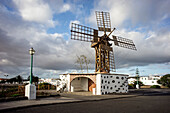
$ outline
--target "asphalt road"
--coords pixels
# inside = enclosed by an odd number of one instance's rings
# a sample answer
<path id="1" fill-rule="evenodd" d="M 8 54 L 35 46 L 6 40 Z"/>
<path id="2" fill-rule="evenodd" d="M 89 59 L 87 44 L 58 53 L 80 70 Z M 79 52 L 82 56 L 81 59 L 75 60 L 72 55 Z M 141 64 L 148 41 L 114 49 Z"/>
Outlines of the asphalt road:
<path id="1" fill-rule="evenodd" d="M 151 95 L 149 96 L 140 96 L 128 98 L 114 99 L 104 100 L 96 101 L 92 101 L 73 103 L 66 103 L 62 104 L 48 105 L 36 107 L 32 107 L 17 109 L 9 111 L 6 111 L 6 113 L 170 113 L 170 95 Z"/>

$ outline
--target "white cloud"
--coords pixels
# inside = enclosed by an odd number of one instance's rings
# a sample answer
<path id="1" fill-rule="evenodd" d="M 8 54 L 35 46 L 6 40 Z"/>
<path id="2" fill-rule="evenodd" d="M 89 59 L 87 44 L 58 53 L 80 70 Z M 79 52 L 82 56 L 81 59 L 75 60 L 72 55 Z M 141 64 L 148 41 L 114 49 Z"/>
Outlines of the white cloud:
<path id="1" fill-rule="evenodd" d="M 65 1 L 63 0 L 42 0 L 46 3 L 49 4 L 50 8 L 52 9 L 53 13 L 63 13 L 68 11 L 71 10 L 71 4 L 63 2 Z"/>
<path id="2" fill-rule="evenodd" d="M 42 0 L 13 0 L 13 1 L 18 9 L 23 19 L 27 21 L 30 21 L 42 23 L 46 23 L 55 24 L 52 21 L 52 12 L 48 4 L 43 2 Z"/>
<path id="3" fill-rule="evenodd" d="M 129 66 L 133 66 L 138 65 L 138 66 L 143 65 L 147 65 L 155 63 L 165 63 L 170 61 L 170 53 L 168 52 L 170 48 L 170 34 L 169 32 L 163 33 L 162 34 L 160 30 L 159 33 L 154 32 L 150 32 L 150 38 L 144 38 L 148 35 L 139 32 L 133 31 L 128 32 L 128 31 L 120 30 L 122 37 L 128 38 L 133 40 L 137 48 L 137 51 L 134 51 L 126 49 L 119 47 L 115 47 L 115 51 L 116 61 L 118 67 L 128 67 L 124 65 L 127 64 L 129 64 Z M 116 35 L 118 35 L 117 33 Z"/>
<path id="4" fill-rule="evenodd" d="M 124 27 L 128 25 L 129 25 L 136 26 L 134 25 L 141 23 L 139 24 L 147 25 L 147 26 L 152 24 L 154 25 L 156 21 L 158 23 L 164 19 L 169 17 L 166 15 L 170 15 L 170 11 L 169 13 L 170 7 L 169 8 L 170 1 L 168 0 L 161 1 L 157 0 L 144 0 L 140 1 L 132 0 L 128 1 L 124 0 L 100 0 L 96 2 L 95 1 L 95 6 L 93 10 L 92 9 L 91 14 L 88 20 L 90 22 L 92 22 L 92 24 L 96 24 L 96 19 L 94 15 L 94 11 L 103 11 L 110 12 L 111 17 L 111 21 L 112 27 Z"/>
<path id="5" fill-rule="evenodd" d="M 62 8 L 61 7 L 59 12 L 61 13 L 64 12 L 69 11 L 71 7 L 70 6 L 69 4 L 64 4 Z"/>
<path id="6" fill-rule="evenodd" d="M 13 62 L 8 61 L 10 60 L 4 59 L 0 59 L 0 65 L 14 65 Z"/>

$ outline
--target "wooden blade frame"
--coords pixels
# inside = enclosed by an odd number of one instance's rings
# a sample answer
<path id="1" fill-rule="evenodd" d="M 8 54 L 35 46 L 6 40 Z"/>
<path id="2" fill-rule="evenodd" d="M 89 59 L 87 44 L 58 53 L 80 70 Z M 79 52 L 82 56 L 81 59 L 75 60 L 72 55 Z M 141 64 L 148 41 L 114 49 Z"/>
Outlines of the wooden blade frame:
<path id="1" fill-rule="evenodd" d="M 117 46 L 118 46 L 129 49 L 136 50 L 137 50 L 135 46 L 135 45 L 132 40 L 120 37 L 116 36 L 113 35 L 112 38 L 113 36 L 113 40 L 111 40 L 115 42 L 113 43 Z"/>
<path id="2" fill-rule="evenodd" d="M 114 55 L 113 51 L 110 51 L 109 59 L 110 61 L 110 70 L 114 71 L 115 73 L 116 71 L 115 64 Z"/>
<path id="3" fill-rule="evenodd" d="M 93 29 L 88 27 L 73 23 L 72 22 L 71 29 L 71 39 L 76 40 L 84 41 L 88 42 L 92 42 L 92 41 L 97 39 L 98 35 L 98 30 Z"/>
<path id="4" fill-rule="evenodd" d="M 96 11 L 95 14 L 96 12 L 96 16 L 98 28 L 99 31 L 104 31 L 106 33 L 107 32 L 111 32 L 111 26 L 110 17 L 110 13 L 106 12 L 102 12 Z"/>

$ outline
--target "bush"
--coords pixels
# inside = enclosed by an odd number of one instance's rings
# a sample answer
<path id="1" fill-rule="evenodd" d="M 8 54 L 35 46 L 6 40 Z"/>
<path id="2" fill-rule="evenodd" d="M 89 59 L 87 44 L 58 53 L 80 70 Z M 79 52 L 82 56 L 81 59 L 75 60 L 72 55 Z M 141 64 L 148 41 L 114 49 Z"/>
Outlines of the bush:
<path id="1" fill-rule="evenodd" d="M 44 90 L 48 89 L 48 87 L 51 89 L 56 89 L 56 86 L 52 85 L 49 83 L 40 83 L 39 86 L 39 90 Z"/>
<path id="2" fill-rule="evenodd" d="M 128 88 L 130 89 L 134 89 L 134 85 L 132 84 L 128 84 Z"/>
<path id="3" fill-rule="evenodd" d="M 170 74 L 167 74 L 162 77 L 161 78 L 161 79 L 157 81 L 157 83 L 162 84 L 162 85 L 170 88 Z"/>
<path id="4" fill-rule="evenodd" d="M 158 85 L 153 85 L 149 88 L 162 88 Z"/>
<path id="5" fill-rule="evenodd" d="M 11 97 L 15 97 L 20 96 L 20 94 L 12 94 Z"/>
<path id="6" fill-rule="evenodd" d="M 133 89 L 136 88 L 137 82 L 136 80 L 133 84 L 128 84 L 129 88 L 129 89 Z M 139 86 L 143 86 L 144 85 L 140 80 L 139 82 Z"/>

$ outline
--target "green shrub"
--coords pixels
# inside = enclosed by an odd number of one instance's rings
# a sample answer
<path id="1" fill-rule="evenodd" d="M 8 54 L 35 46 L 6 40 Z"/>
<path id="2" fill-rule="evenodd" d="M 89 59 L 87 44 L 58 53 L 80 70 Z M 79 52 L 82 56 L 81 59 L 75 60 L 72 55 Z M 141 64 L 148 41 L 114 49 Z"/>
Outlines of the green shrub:
<path id="1" fill-rule="evenodd" d="M 39 84 L 39 88 L 40 90 L 44 90 L 48 89 L 48 85 L 49 85 L 51 89 L 51 85 L 52 84 L 48 83 L 43 82 L 45 83 L 41 83 Z"/>
<path id="2" fill-rule="evenodd" d="M 15 97 L 20 96 L 20 94 L 12 94 L 11 97 Z"/>
<path id="3" fill-rule="evenodd" d="M 149 88 L 162 88 L 158 85 L 153 85 Z"/>
<path id="4" fill-rule="evenodd" d="M 134 85 L 132 84 L 128 84 L 128 88 L 130 89 L 134 89 Z"/>

